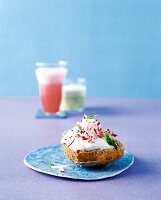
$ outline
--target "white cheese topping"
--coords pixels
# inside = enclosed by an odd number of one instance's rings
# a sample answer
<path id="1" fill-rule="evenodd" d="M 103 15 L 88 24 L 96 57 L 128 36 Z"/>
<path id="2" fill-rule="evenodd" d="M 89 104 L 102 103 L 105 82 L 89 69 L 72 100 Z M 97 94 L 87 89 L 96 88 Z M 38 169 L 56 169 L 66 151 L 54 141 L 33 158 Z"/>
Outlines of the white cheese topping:
<path id="1" fill-rule="evenodd" d="M 104 149 L 109 149 L 114 148 L 113 146 L 109 145 L 106 141 L 99 121 L 95 119 L 88 119 L 87 116 L 84 116 L 80 122 L 76 123 L 76 126 L 69 130 L 64 132 L 62 137 L 61 142 L 62 144 L 66 144 L 68 147 L 74 151 L 80 150 L 91 151 L 89 150 Z"/>

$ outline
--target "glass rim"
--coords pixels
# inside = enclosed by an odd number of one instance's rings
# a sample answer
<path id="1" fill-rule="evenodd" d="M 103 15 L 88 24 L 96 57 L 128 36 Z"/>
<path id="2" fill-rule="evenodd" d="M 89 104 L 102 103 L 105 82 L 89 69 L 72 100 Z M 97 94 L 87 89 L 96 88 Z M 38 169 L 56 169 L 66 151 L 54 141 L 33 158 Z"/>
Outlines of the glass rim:
<path id="1" fill-rule="evenodd" d="M 56 62 L 36 62 L 35 65 L 37 67 L 66 67 L 67 63 L 67 61 L 58 61 Z"/>
<path id="2" fill-rule="evenodd" d="M 75 85 L 86 84 L 86 79 L 83 77 L 76 77 L 78 78 L 70 79 L 72 78 L 67 78 L 63 81 L 64 85 L 77 84 Z"/>

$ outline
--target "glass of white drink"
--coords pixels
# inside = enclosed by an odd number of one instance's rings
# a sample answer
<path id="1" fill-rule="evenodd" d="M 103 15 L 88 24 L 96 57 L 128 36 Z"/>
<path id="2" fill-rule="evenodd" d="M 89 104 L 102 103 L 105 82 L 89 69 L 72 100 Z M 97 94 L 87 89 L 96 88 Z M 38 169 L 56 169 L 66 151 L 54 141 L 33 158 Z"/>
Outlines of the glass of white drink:
<path id="1" fill-rule="evenodd" d="M 63 84 L 62 91 L 62 99 L 61 103 L 60 110 L 65 111 L 82 111 L 84 108 L 84 103 L 86 92 L 86 83 L 84 78 L 78 78 L 77 81 L 67 81 L 67 82 Z"/>

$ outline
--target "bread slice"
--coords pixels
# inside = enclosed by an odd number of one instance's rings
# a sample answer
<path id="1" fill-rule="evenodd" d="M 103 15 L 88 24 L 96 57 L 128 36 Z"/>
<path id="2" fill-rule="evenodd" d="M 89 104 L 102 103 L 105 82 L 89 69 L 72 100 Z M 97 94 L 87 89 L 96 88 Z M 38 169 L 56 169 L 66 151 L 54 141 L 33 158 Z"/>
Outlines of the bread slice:
<path id="1" fill-rule="evenodd" d="M 117 139 L 116 141 L 118 147 L 116 150 L 115 148 L 109 149 L 100 149 L 87 151 L 81 150 L 74 151 L 65 144 L 63 146 L 64 152 L 68 159 L 72 161 L 73 163 L 78 164 L 84 166 L 90 166 L 107 164 L 119 159 L 123 154 L 124 152 L 124 147 Z"/>

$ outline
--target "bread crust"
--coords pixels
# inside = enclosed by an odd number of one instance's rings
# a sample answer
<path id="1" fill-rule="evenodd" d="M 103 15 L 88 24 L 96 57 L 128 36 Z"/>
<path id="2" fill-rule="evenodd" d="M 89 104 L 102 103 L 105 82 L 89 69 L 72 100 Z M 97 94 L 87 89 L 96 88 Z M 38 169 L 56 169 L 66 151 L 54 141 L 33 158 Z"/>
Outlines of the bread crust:
<path id="1" fill-rule="evenodd" d="M 121 144 L 117 139 L 116 142 L 119 148 L 115 149 L 116 148 L 109 149 L 100 149 L 87 151 L 81 150 L 74 151 L 69 147 L 65 144 L 63 144 L 64 154 L 65 152 L 66 157 L 74 163 L 76 164 L 83 165 L 89 165 L 93 164 L 100 165 L 107 164 L 119 159 L 123 154 L 124 152 L 124 148 L 123 144 Z"/>

